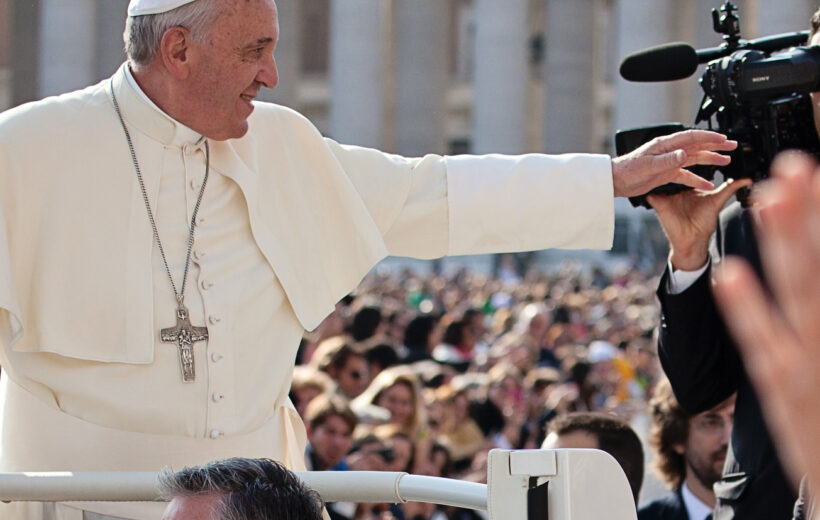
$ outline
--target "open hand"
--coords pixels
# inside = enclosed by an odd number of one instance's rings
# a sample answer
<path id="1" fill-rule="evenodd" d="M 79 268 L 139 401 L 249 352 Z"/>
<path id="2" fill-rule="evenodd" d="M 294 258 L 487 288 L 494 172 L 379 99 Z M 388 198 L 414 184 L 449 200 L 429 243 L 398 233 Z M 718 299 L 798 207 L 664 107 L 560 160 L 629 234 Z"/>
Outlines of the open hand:
<path id="1" fill-rule="evenodd" d="M 672 182 L 704 190 L 712 190 L 712 183 L 683 168 L 696 164 L 722 166 L 729 164 L 731 158 L 716 152 L 721 151 L 731 151 L 737 147 L 737 142 L 729 140 L 721 134 L 705 130 L 692 129 L 656 138 L 629 153 L 612 159 L 614 196 L 628 197 L 642 195 L 659 186 Z"/>

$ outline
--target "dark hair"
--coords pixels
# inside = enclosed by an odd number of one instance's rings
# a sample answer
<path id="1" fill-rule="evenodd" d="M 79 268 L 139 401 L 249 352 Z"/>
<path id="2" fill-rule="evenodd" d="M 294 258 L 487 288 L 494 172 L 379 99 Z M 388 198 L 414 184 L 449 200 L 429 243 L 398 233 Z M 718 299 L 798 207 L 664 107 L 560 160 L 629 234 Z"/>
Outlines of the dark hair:
<path id="1" fill-rule="evenodd" d="M 358 357 L 363 358 L 365 357 L 363 353 L 355 349 L 349 343 L 344 343 L 337 348 L 335 352 L 333 352 L 327 360 L 326 365 L 321 368 L 325 370 L 323 371 L 329 372 L 329 368 L 337 369 L 338 370 L 343 368 L 351 357 Z"/>
<path id="2" fill-rule="evenodd" d="M 168 500 L 175 498 L 202 495 L 216 495 L 220 497 L 216 503 L 213 517 L 222 520 L 322 520 L 323 503 L 319 495 L 304 484 L 290 471 L 277 462 L 267 459 L 233 458 L 187 468 L 177 472 L 163 469 L 158 478 L 158 485 L 162 497 Z"/>
<path id="3" fill-rule="evenodd" d="M 376 363 L 383 369 L 396 365 L 399 361 L 398 355 L 395 349 L 392 345 L 381 343 L 371 347 L 365 351 L 365 357 L 370 364 Z"/>
<path id="4" fill-rule="evenodd" d="M 363 341 L 373 336 L 377 328 L 382 323 L 382 315 L 379 307 L 365 307 L 359 310 L 354 317 L 351 327 L 351 335 L 355 341 Z"/>
<path id="5" fill-rule="evenodd" d="M 588 412 L 578 412 L 556 417 L 550 424 L 548 432 L 563 435 L 579 431 L 589 433 L 597 439 L 599 449 L 608 453 L 614 457 L 621 466 L 628 479 L 636 505 L 642 483 L 644 471 L 644 456 L 641 442 L 634 430 L 624 421 L 613 416 L 602 413 Z"/>
<path id="6" fill-rule="evenodd" d="M 342 396 L 334 394 L 321 394 L 315 398 L 309 403 L 304 412 L 304 418 L 305 422 L 312 430 L 321 426 L 331 417 L 336 416 L 340 417 L 349 427 L 352 434 L 358 422 L 358 418 L 349 406 L 349 402 Z"/>
<path id="7" fill-rule="evenodd" d="M 459 320 L 450 323 L 445 330 L 442 339 L 444 343 L 454 346 L 458 346 L 462 344 L 463 338 L 463 330 L 466 322 Z"/>
<path id="8" fill-rule="evenodd" d="M 649 404 L 652 423 L 648 439 L 649 444 L 657 455 L 653 465 L 656 471 L 671 488 L 676 489 L 682 484 L 686 474 L 686 464 L 684 456 L 673 449 L 675 445 L 685 444 L 689 433 L 689 422 L 690 416 L 680 406 L 673 393 L 671 385 L 667 379 L 663 379 L 657 384 Z"/>
<path id="9" fill-rule="evenodd" d="M 412 319 L 405 328 L 403 342 L 406 347 L 410 349 L 427 351 L 428 346 L 428 338 L 436 325 L 437 319 L 431 315 L 421 315 Z"/>

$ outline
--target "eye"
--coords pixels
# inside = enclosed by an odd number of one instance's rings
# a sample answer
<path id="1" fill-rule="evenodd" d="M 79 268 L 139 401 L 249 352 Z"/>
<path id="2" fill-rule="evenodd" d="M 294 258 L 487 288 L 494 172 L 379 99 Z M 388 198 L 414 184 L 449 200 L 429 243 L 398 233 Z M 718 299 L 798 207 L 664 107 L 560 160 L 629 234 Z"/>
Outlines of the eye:
<path id="1" fill-rule="evenodd" d="M 248 50 L 242 61 L 257 61 L 263 57 L 265 49 L 265 47 L 259 47 Z"/>

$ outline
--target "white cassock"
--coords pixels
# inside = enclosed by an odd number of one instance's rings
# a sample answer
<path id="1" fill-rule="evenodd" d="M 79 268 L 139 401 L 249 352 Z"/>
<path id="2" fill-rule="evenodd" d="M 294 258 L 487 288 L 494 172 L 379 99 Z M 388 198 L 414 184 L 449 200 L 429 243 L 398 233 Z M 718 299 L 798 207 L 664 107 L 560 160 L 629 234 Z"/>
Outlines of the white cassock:
<path id="1" fill-rule="evenodd" d="M 613 230 L 613 200 L 610 159 L 600 155 L 445 157 L 406 158 L 359 147 L 343 146 L 323 137 L 303 116 L 279 106 L 257 102 L 245 138 L 210 142 L 210 173 L 199 214 L 185 301 L 194 325 L 208 325 L 210 338 L 194 345 L 196 382 L 183 384 L 176 345 L 160 342 L 159 329 L 175 325 L 175 300 L 156 245 L 125 138 L 108 92 L 111 83 L 131 134 L 163 246 L 177 285 L 181 284 L 189 222 L 206 168 L 203 138 L 164 114 L 141 92 L 123 66 L 111 79 L 77 92 L 18 107 L 0 115 L 0 341 L 2 428 L 0 432 L 0 471 L 82 471 L 175 469 L 231 456 L 270 457 L 302 470 L 305 437 L 303 425 L 287 398 L 296 350 L 304 330 L 312 330 L 379 260 L 390 254 L 420 257 L 557 248 L 610 248 Z M 123 505 L 91 504 L 87 510 L 138 518 L 157 517 Z"/>

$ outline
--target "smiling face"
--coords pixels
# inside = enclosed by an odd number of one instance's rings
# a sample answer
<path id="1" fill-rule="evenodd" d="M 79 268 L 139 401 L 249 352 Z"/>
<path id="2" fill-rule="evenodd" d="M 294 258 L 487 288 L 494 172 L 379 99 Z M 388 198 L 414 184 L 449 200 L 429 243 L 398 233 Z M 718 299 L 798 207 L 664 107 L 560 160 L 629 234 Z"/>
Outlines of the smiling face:
<path id="1" fill-rule="evenodd" d="M 409 385 L 402 382 L 397 382 L 392 386 L 384 390 L 379 397 L 375 404 L 388 410 L 391 415 L 389 422 L 403 426 L 408 426 L 412 423 L 415 409 L 415 402 L 413 394 L 413 390 Z"/>
<path id="2" fill-rule="evenodd" d="M 212 139 L 221 140 L 242 137 L 248 130 L 247 120 L 254 108 L 251 102 L 263 87 L 274 88 L 279 81 L 273 54 L 278 36 L 278 22 L 276 6 L 272 0 L 249 0 L 231 2 L 231 6 L 211 26 L 202 42 L 191 42 L 189 48 L 191 63 L 190 74 L 186 79 L 186 96 L 188 100 L 186 123 L 193 129 Z"/>
<path id="3" fill-rule="evenodd" d="M 351 448 L 353 443 L 352 428 L 341 415 L 330 415 L 323 423 L 311 428 L 308 435 L 311 447 L 319 460 L 321 467 L 313 469 L 322 470 L 327 470 L 339 464 Z"/>

